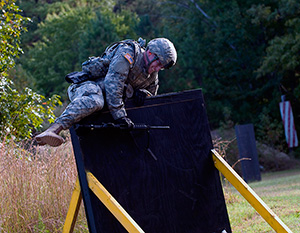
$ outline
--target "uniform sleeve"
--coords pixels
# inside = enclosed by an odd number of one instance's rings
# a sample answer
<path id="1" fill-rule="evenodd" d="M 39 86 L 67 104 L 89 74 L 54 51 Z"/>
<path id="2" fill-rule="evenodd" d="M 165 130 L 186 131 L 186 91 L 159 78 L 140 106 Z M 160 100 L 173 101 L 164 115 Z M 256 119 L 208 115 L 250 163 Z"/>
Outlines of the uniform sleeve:
<path id="1" fill-rule="evenodd" d="M 125 82 L 128 76 L 131 64 L 133 63 L 133 59 L 134 55 L 133 48 L 127 45 L 124 45 L 118 49 L 111 61 L 108 72 L 105 78 L 104 83 L 106 95 L 106 101 L 110 112 L 114 119 L 117 119 L 122 117 L 127 116 L 123 100 L 123 94 Z"/>
<path id="2" fill-rule="evenodd" d="M 147 88 L 144 89 L 148 90 L 152 95 L 155 95 L 153 96 L 157 95 L 158 90 L 159 86 L 158 72 L 154 72 L 150 75 L 152 76 L 151 79 L 154 80 Z"/>

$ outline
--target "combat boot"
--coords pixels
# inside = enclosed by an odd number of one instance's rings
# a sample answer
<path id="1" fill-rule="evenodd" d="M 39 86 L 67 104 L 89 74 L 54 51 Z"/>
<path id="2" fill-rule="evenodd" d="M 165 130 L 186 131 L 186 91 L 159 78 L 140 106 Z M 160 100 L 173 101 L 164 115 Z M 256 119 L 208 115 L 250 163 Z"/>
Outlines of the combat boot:
<path id="1" fill-rule="evenodd" d="M 64 141 L 64 139 L 58 134 L 62 131 L 63 127 L 60 124 L 54 123 L 48 129 L 42 133 L 36 136 L 35 139 L 39 145 L 43 145 L 47 144 L 54 147 L 60 146 Z"/>

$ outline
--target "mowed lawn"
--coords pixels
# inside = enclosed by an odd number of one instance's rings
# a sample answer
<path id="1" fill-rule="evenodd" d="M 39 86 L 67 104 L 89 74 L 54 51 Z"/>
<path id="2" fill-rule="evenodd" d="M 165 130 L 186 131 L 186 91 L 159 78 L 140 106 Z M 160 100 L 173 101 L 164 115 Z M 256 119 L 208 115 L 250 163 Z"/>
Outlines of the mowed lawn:
<path id="1" fill-rule="evenodd" d="M 251 182 L 249 185 L 267 205 L 288 227 L 294 233 L 300 232 L 300 169 L 294 169 L 285 171 L 268 173 L 262 174 L 262 180 L 258 182 Z M 244 198 L 228 181 L 224 181 L 223 184 L 225 197 L 232 230 L 234 233 L 243 232 L 241 233 L 250 232 L 260 233 L 265 232 L 276 232 L 258 213 Z"/>

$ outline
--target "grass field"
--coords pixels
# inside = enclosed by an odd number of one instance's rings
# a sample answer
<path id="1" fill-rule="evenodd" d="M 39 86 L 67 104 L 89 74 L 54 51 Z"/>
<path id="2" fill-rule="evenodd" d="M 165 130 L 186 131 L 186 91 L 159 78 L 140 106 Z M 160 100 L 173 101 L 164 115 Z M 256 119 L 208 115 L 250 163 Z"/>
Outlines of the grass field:
<path id="1" fill-rule="evenodd" d="M 48 233 L 57 232 L 61 232 L 68 209 L 75 181 L 77 176 L 74 158 L 70 142 L 69 142 L 58 148 L 42 147 L 30 151 L 13 143 L 8 144 L 0 143 L 0 233 L 39 232 Z M 300 231 L 300 169 L 273 173 L 262 174 L 262 181 L 258 182 L 250 183 L 250 185 L 254 190 L 291 230 L 295 233 Z M 223 184 L 225 197 L 227 204 L 228 211 L 233 232 L 276 232 L 258 214 L 252 207 L 228 182 L 224 181 Z M 83 206 L 81 206 L 80 211 L 75 227 L 75 232 L 88 232 Z"/>
<path id="2" fill-rule="evenodd" d="M 15 145 L 13 142 L 9 144 L 0 144 L 0 233 L 12 233 L 41 232 L 46 233 L 61 232 L 69 206 L 73 189 L 77 174 L 74 158 L 70 143 L 67 143 L 58 148 L 43 147 L 31 148 L 31 151 L 22 147 Z M 80 212 L 78 219 L 75 232 L 87 232 L 87 226 L 82 206 Z"/>
<path id="3" fill-rule="evenodd" d="M 294 233 L 300 232 L 300 169 L 290 170 L 278 172 L 262 174 L 262 180 L 259 182 L 254 182 L 248 184 L 258 195 L 289 228 Z M 256 211 L 236 190 L 232 185 L 225 181 L 223 184 L 227 208 L 233 232 L 242 233 L 249 232 L 257 232 L 261 233 L 266 232 L 276 232 L 269 225 Z"/>

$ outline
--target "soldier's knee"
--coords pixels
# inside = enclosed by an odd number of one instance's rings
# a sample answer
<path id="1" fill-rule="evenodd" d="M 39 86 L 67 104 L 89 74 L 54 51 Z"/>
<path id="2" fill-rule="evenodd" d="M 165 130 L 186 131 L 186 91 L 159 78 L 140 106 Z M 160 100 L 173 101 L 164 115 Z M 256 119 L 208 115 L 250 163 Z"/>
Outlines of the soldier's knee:
<path id="1" fill-rule="evenodd" d="M 74 99 L 86 96 L 97 95 L 102 96 L 102 92 L 101 88 L 94 82 L 92 81 L 88 81 L 83 83 L 77 84 L 73 84 L 69 87 L 68 92 L 69 97 L 72 102 Z"/>
<path id="2" fill-rule="evenodd" d="M 88 109 L 94 111 L 98 111 L 102 109 L 104 105 L 104 101 L 101 95 L 93 94 L 89 94 L 91 95 L 82 96 L 75 99 L 76 103 L 77 101 L 80 102 L 83 106 L 83 108 Z"/>
<path id="3" fill-rule="evenodd" d="M 97 111 L 102 109 L 104 106 L 104 98 L 103 100 L 102 96 L 97 95 L 93 95 L 92 97 L 95 103 L 97 110 Z"/>

